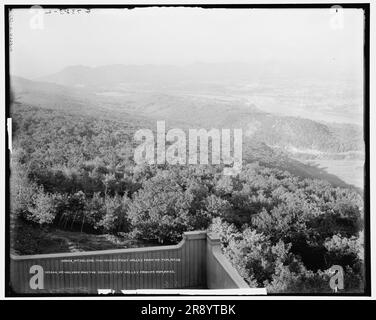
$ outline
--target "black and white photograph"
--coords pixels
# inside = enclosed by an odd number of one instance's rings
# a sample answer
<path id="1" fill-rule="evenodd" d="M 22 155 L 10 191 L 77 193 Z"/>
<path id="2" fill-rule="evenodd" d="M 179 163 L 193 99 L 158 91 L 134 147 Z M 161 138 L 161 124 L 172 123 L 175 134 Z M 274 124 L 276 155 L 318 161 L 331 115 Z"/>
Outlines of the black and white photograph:
<path id="1" fill-rule="evenodd" d="M 369 3 L 344 4 L 182 5 L 41 5 L 5 5 L 6 91 L 7 169 L 6 256 L 8 267 L 6 295 L 16 297 L 168 295 L 259 296 L 366 296 L 370 294 L 369 98 Z"/>

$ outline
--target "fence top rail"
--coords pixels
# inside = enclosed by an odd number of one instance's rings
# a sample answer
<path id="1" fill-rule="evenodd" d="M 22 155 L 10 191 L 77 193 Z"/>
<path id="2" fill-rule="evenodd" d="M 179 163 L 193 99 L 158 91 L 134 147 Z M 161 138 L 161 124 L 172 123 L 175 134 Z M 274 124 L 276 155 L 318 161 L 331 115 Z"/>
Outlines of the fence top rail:
<path id="1" fill-rule="evenodd" d="M 184 237 L 179 243 L 175 245 L 159 246 L 150 247 L 132 248 L 121 249 L 109 250 L 85 251 L 81 252 L 54 253 L 50 254 L 24 255 L 19 255 L 11 254 L 11 259 L 16 260 L 32 260 L 39 259 L 62 258 L 90 256 L 111 255 L 117 254 L 138 253 L 156 251 L 176 250 L 181 248 L 186 241 Z"/>
<path id="2" fill-rule="evenodd" d="M 117 254 L 136 253 L 159 251 L 177 250 L 183 247 L 186 241 L 193 240 L 206 239 L 206 231 L 188 231 L 183 233 L 183 239 L 179 243 L 175 245 L 159 246 L 148 247 L 134 248 L 118 249 L 112 250 L 102 250 L 92 251 L 76 252 L 58 253 L 48 254 L 26 255 L 20 255 L 12 254 L 10 255 L 11 259 L 16 260 L 32 260 L 41 259 L 62 258 L 90 256 L 109 255 Z"/>

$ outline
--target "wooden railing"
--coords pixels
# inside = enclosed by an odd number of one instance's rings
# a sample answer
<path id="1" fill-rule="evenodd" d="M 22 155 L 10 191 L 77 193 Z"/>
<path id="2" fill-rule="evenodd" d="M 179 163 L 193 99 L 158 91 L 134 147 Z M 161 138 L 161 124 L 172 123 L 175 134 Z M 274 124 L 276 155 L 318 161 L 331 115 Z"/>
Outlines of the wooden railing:
<path id="1" fill-rule="evenodd" d="M 68 253 L 23 256 L 11 255 L 11 287 L 14 292 L 23 294 L 42 293 L 82 293 L 95 294 L 101 291 L 119 292 L 123 290 L 148 289 L 204 289 L 249 288 L 247 284 L 221 253 L 219 239 L 214 235 L 208 234 L 204 231 L 184 232 L 182 241 L 178 245 L 127 249 Z"/>
<path id="2" fill-rule="evenodd" d="M 218 236 L 214 234 L 207 234 L 207 245 L 206 266 L 208 271 L 207 274 L 207 287 L 211 289 L 245 288 L 249 288 L 248 284 L 247 284 L 234 268 L 225 256 L 222 254 L 220 240 Z"/>

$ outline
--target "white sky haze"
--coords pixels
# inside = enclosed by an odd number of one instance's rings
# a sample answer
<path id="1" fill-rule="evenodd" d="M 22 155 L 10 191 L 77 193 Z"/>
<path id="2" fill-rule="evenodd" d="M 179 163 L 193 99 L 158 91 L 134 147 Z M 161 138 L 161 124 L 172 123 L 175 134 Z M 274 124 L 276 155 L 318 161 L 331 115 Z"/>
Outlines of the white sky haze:
<path id="1" fill-rule="evenodd" d="M 110 64 L 157 64 L 184 65 L 197 62 L 215 63 L 228 62 L 241 62 L 257 64 L 268 63 L 303 66 L 316 69 L 336 69 L 351 68 L 362 71 L 363 51 L 363 11 L 356 9 L 345 9 L 336 15 L 343 14 L 343 19 L 339 28 L 333 27 L 334 10 L 324 9 L 212 9 L 190 8 L 138 8 L 133 10 L 123 9 L 94 9 L 89 13 L 84 12 L 69 14 L 55 10 L 49 14 L 43 14 L 43 29 L 32 28 L 31 20 L 38 12 L 25 9 L 16 9 L 11 12 L 10 32 L 12 40 L 10 58 L 10 65 L 12 74 L 32 79 L 59 71 L 67 66 L 74 65 L 100 66 Z"/>

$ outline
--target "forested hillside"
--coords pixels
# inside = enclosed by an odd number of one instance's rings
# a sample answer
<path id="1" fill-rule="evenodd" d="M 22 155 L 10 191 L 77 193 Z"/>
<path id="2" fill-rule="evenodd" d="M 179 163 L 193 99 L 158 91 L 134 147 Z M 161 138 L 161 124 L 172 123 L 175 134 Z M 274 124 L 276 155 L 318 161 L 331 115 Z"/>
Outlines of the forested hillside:
<path id="1" fill-rule="evenodd" d="M 242 128 L 245 136 L 254 142 L 263 143 L 272 148 L 282 150 L 297 158 L 306 159 L 326 159 L 331 158 L 340 159 L 349 158 L 364 159 L 363 129 L 358 125 L 325 123 L 299 117 L 282 116 L 265 112 L 256 105 L 247 103 L 241 98 L 233 98 L 224 99 L 219 96 L 175 91 L 170 88 L 155 89 L 152 85 L 143 83 L 139 85 L 113 84 L 111 88 L 99 86 L 93 87 L 86 82 L 82 87 L 73 86 L 69 87 L 51 83 L 31 81 L 13 76 L 14 95 L 18 102 L 44 108 L 62 110 L 85 115 L 95 115 L 112 119 L 130 119 L 145 122 L 149 119 L 154 125 L 156 120 L 164 120 L 172 127 L 229 128 Z M 75 78 L 76 74 L 80 69 L 73 68 L 65 71 L 68 75 L 61 76 Z"/>
<path id="2" fill-rule="evenodd" d="M 64 230 L 138 240 L 152 244 L 167 244 L 179 242 L 184 231 L 208 228 L 220 234 L 224 252 L 251 286 L 266 287 L 271 292 L 281 293 L 294 292 L 331 292 L 328 285 L 330 274 L 328 270 L 334 263 L 344 267 L 346 291 L 354 292 L 363 291 L 363 200 L 361 195 L 352 189 L 336 187 L 323 180 L 306 178 L 289 172 L 277 165 L 271 150 L 267 161 L 265 148 L 257 147 L 258 156 L 248 157 L 241 173 L 236 176 L 223 176 L 221 166 L 157 166 L 135 165 L 133 161 L 133 134 L 141 122 L 130 117 L 114 120 L 53 109 L 32 107 L 15 101 L 11 109 L 13 128 L 13 151 L 11 157 L 11 207 L 13 235 L 12 250 L 22 254 L 42 253 L 39 244 L 51 230 Z M 34 230 L 28 234 L 24 230 Z"/>

